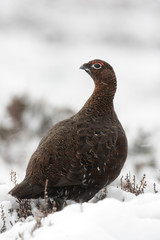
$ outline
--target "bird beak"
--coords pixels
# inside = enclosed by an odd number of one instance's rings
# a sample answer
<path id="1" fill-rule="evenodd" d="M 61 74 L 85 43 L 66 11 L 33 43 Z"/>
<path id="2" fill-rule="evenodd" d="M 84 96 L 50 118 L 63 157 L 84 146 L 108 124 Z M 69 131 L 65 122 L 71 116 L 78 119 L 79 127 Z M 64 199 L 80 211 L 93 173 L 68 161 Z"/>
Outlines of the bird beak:
<path id="1" fill-rule="evenodd" d="M 80 66 L 80 69 L 86 70 L 84 69 L 86 68 L 85 65 L 81 65 L 83 66 Z"/>
<path id="2" fill-rule="evenodd" d="M 91 73 L 90 69 L 88 68 L 88 64 L 84 63 L 86 64 L 84 64 L 79 68 L 85 70 L 87 72 Z"/>

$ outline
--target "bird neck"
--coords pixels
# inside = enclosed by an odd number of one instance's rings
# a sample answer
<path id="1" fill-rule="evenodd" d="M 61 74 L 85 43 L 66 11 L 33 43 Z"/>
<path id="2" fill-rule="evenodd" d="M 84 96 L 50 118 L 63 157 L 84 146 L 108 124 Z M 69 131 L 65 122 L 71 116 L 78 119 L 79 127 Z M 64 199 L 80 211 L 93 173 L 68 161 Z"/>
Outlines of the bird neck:
<path id="1" fill-rule="evenodd" d="M 117 85 L 116 77 L 114 72 L 113 71 L 109 71 L 111 72 L 108 72 L 106 76 L 104 78 L 104 75 L 101 75 L 98 79 L 94 79 L 95 86 L 94 93 L 95 94 L 98 96 L 103 96 L 103 97 L 108 99 L 108 101 L 113 101 L 114 96 L 116 91 Z"/>
<path id="2" fill-rule="evenodd" d="M 114 109 L 113 101 L 116 90 L 116 78 L 114 72 L 112 72 L 114 73 L 106 76 L 108 77 L 101 77 L 103 78 L 96 80 L 97 79 L 93 79 L 95 84 L 95 88 L 92 94 L 83 107 L 78 113 L 78 116 L 76 113 L 76 116 L 80 117 L 81 115 L 84 116 L 84 113 L 88 120 L 88 118 L 93 118 L 97 119 L 105 117 L 109 121 L 116 118 L 116 115 Z"/>
<path id="3" fill-rule="evenodd" d="M 93 93 L 84 106 L 87 108 L 89 108 L 100 111 L 102 110 L 103 112 L 106 111 L 106 112 L 111 110 L 112 108 L 113 110 L 113 101 L 116 90 L 117 84 L 115 75 L 113 74 L 112 76 L 110 75 L 105 78 L 104 77 L 100 79 L 96 80 L 94 80 L 95 84 L 95 88 Z"/>
<path id="4" fill-rule="evenodd" d="M 115 115 L 113 103 L 113 98 L 109 96 L 104 94 L 104 89 L 101 91 L 97 90 L 97 88 L 95 88 L 94 92 L 85 104 L 83 108 L 82 108 L 80 112 L 84 114 L 85 114 L 86 117 L 90 119 L 90 117 L 93 118 L 93 115 L 95 119 L 97 119 L 105 117 L 105 119 L 108 119 L 108 121 L 113 120 Z"/>
<path id="5" fill-rule="evenodd" d="M 93 93 L 89 99 L 87 101 L 84 106 L 84 107 L 89 108 L 95 111 L 97 110 L 100 111 L 102 110 L 104 113 L 104 111 L 108 111 L 109 109 L 113 109 L 113 98 L 110 96 L 104 95 L 102 91 L 97 91 L 96 87 Z"/>

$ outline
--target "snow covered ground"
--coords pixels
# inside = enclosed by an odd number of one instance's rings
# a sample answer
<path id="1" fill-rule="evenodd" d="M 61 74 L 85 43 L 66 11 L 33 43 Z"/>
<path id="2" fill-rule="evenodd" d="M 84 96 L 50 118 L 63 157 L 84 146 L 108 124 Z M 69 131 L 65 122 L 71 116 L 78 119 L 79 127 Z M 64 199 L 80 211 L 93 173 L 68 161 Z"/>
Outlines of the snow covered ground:
<path id="1" fill-rule="evenodd" d="M 12 215 L 7 211 L 11 208 L 16 209 L 18 205 L 15 200 L 7 193 L 13 186 L 10 180 L 10 170 L 16 171 L 18 176 L 18 182 L 23 179 L 27 162 L 40 140 L 40 135 L 37 130 L 40 123 L 40 115 L 33 116 L 32 112 L 27 112 L 23 117 L 25 129 L 8 139 L 0 139 L 0 196 L 1 216 L 3 216 L 2 210 L 3 208 L 7 231 L 0 234 L 0 239 L 57 239 L 100 239 L 117 240 L 121 239 L 160 240 L 160 163 L 159 159 L 160 153 L 160 113 L 159 109 L 160 103 L 160 31 L 159 27 L 160 15 L 160 1 L 144 0 L 84 0 L 37 0 L 33 1 L 29 0 L 1 0 L 0 5 L 0 100 L 1 104 L 0 115 L 0 126 L 8 128 L 13 125 L 11 117 L 6 112 L 6 106 L 10 103 L 13 96 L 20 96 L 27 95 L 32 102 L 42 104 L 42 112 L 44 116 L 53 118 L 55 108 L 59 109 L 56 114 L 60 115 L 60 109 L 66 107 L 74 111 L 79 110 L 93 91 L 93 82 L 87 74 L 78 68 L 85 62 L 97 58 L 106 60 L 114 67 L 117 77 L 118 87 L 115 99 L 115 109 L 127 133 L 129 145 L 129 153 L 127 161 L 120 176 L 108 189 L 107 197 L 97 203 L 72 204 L 66 207 L 63 211 L 49 215 L 41 221 L 41 227 L 33 231 L 36 223 L 36 218 L 30 217 L 15 224 L 18 218 L 15 210 Z M 127 173 L 135 175 L 139 184 L 144 172 L 146 175 L 147 187 L 144 194 L 136 196 L 119 188 L 121 175 L 125 177 Z M 3 229 L 3 217 L 0 217 L 0 229 Z M 153 186 L 155 182 L 158 193 L 155 194 Z M 55 121 L 61 118 L 56 117 Z"/>
<path id="2" fill-rule="evenodd" d="M 55 239 L 59 240 L 66 239 L 74 240 L 85 239 L 95 239 L 99 238 L 103 240 L 107 239 L 110 240 L 134 239 L 143 240 L 143 239 L 148 240 L 150 239 L 159 240 L 160 228 L 159 229 L 160 215 L 160 193 L 153 193 L 153 188 L 149 190 L 145 193 L 138 196 L 130 193 L 127 193 L 114 186 L 109 186 L 108 191 L 107 198 L 96 203 L 72 204 L 68 206 L 62 211 L 53 213 L 44 218 L 38 219 L 38 212 L 35 218 L 30 216 L 26 220 L 22 220 L 15 224 L 13 222 L 17 219 L 15 211 L 12 213 L 12 217 L 7 211 L 8 209 L 16 205 L 15 201 L 12 197 L 7 195 L 8 188 L 0 186 L 1 192 L 6 199 L 0 203 L 4 206 L 5 215 L 7 219 L 6 222 L 6 226 L 8 230 L 0 235 L 0 239 L 6 240 L 15 239 L 34 239 L 38 240 L 45 239 Z M 160 184 L 156 187 L 160 190 Z"/>

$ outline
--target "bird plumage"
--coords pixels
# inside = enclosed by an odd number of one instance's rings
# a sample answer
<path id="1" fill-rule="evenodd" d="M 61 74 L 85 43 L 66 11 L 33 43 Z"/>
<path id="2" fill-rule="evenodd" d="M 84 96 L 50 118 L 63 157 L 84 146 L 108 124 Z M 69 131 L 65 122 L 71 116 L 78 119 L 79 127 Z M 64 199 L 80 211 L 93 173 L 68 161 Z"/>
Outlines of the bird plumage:
<path id="1" fill-rule="evenodd" d="M 10 194 L 18 198 L 36 198 L 44 196 L 44 187 L 47 178 L 48 180 L 48 196 L 52 197 L 56 200 L 62 202 L 67 199 L 84 202 L 90 200 L 99 190 L 113 181 L 119 174 L 125 162 L 127 154 L 127 140 L 123 129 L 115 113 L 113 105 L 113 100 L 116 89 L 116 79 L 115 74 L 111 66 L 107 63 L 101 60 L 94 60 L 81 66 L 93 79 L 95 84 L 95 88 L 93 93 L 80 111 L 69 119 L 60 122 L 53 126 L 42 139 L 37 149 L 32 155 L 27 168 L 24 180 L 10 191 Z"/>

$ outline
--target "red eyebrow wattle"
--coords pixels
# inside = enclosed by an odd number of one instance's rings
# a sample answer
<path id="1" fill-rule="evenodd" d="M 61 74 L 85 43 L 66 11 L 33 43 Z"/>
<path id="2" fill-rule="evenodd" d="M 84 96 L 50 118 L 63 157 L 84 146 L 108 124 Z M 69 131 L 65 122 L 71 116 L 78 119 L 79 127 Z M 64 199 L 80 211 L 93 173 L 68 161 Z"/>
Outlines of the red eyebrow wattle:
<path id="1" fill-rule="evenodd" d="M 103 67 L 104 63 L 100 61 L 92 61 L 92 64 L 94 64 L 98 63 L 102 65 Z"/>

